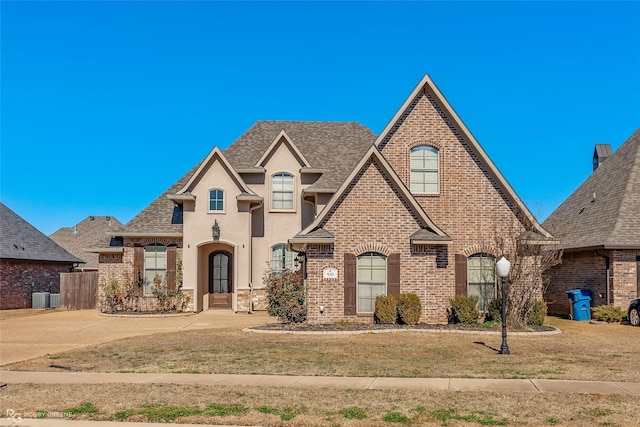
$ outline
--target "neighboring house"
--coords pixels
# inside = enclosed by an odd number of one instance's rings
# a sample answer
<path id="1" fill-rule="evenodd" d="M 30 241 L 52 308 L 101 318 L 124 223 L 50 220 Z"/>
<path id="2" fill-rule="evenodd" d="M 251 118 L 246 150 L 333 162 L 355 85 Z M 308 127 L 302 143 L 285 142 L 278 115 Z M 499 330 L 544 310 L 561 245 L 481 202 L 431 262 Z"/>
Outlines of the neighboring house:
<path id="1" fill-rule="evenodd" d="M 599 144 L 595 147 L 593 160 L 594 172 L 544 221 L 544 227 L 560 239 L 564 251 L 562 263 L 550 270 L 551 283 L 545 296 L 551 313 L 570 313 L 570 302 L 565 291 L 576 289 L 586 289 L 592 292 L 592 306 L 610 304 L 626 309 L 631 300 L 640 296 L 640 128 L 612 154 L 609 144 Z"/>
<path id="2" fill-rule="evenodd" d="M 73 227 L 67 227 L 61 228 L 51 235 L 49 237 L 55 242 L 77 258 L 82 259 L 85 263 L 80 265 L 75 269 L 78 271 L 98 271 L 98 254 L 86 251 L 83 249 L 95 247 L 97 243 L 103 240 L 107 235 L 113 231 L 122 229 L 123 225 L 115 217 L 109 216 L 89 216 Z"/>
<path id="3" fill-rule="evenodd" d="M 156 274 L 172 285 L 181 259 L 184 291 L 193 297 L 193 311 L 223 308 L 239 311 L 265 308 L 263 277 L 270 270 L 304 268 L 309 322 L 371 321 L 376 294 L 416 293 L 423 303 L 422 322 L 447 323 L 450 297 L 456 294 L 478 295 L 483 308 L 496 294 L 495 259 L 502 254 L 496 242 L 515 230 L 516 236 L 542 242 L 552 237 L 540 226 L 428 76 L 424 76 L 379 137 L 358 123 L 269 121 L 256 123 L 226 150 L 214 148 L 204 160 L 135 217 L 111 241 L 93 249 L 100 254 L 100 281 L 144 279 L 144 294 L 151 295 Z"/>
<path id="4" fill-rule="evenodd" d="M 60 273 L 69 272 L 83 261 L 69 253 L 6 206 L 0 202 L 0 309 L 30 308 L 32 303 L 32 292 L 59 292 L 60 280 Z"/>

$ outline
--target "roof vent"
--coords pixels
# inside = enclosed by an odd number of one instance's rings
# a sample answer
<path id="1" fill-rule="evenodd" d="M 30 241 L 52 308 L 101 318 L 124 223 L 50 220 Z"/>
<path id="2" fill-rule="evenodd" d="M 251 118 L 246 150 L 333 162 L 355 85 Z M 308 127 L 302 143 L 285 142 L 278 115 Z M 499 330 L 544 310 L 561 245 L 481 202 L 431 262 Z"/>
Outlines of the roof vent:
<path id="1" fill-rule="evenodd" d="M 593 157 L 593 171 L 595 171 L 612 153 L 610 144 L 596 144 L 595 147 Z"/>

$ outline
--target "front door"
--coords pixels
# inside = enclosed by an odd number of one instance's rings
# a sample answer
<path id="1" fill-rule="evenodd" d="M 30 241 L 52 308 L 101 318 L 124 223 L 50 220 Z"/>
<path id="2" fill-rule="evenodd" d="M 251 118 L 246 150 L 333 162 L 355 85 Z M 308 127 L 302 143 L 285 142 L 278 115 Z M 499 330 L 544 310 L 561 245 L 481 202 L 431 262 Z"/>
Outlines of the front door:
<path id="1" fill-rule="evenodd" d="M 229 252 L 223 251 L 215 251 L 209 255 L 209 309 L 230 309 L 232 306 L 232 294 L 233 290 L 232 273 L 233 268 L 232 261 L 232 256 Z"/>

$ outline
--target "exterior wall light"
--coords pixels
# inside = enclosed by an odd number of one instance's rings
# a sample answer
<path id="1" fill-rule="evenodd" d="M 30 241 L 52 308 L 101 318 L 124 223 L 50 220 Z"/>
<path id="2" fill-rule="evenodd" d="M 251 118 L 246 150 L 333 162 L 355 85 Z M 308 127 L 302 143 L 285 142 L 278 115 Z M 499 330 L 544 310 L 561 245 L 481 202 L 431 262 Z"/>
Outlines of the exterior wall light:
<path id="1" fill-rule="evenodd" d="M 214 241 L 219 241 L 220 237 L 220 227 L 216 219 L 212 227 L 212 236 Z"/>

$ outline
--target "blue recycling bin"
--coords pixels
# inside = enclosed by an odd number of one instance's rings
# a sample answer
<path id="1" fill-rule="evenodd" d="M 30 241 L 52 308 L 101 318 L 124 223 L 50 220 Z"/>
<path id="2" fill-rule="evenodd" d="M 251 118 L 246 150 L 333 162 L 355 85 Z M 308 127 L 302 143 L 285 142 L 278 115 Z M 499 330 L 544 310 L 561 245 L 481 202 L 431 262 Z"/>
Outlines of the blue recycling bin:
<path id="1" fill-rule="evenodd" d="M 587 290 L 575 289 L 577 290 L 570 290 L 566 291 L 568 296 L 571 301 L 571 318 L 576 321 L 583 321 L 591 319 L 591 313 L 590 304 L 592 299 L 591 295 L 591 291 Z"/>

